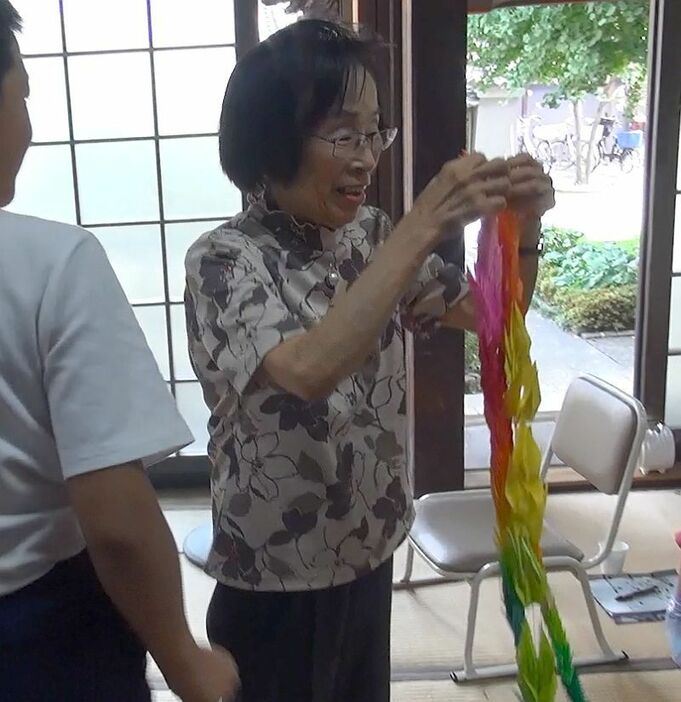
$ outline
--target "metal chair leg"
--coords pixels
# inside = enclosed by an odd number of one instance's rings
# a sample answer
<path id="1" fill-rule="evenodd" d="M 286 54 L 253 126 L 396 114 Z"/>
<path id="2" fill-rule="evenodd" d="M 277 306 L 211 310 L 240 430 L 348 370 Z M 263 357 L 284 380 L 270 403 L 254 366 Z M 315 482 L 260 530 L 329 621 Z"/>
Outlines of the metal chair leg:
<path id="1" fill-rule="evenodd" d="M 464 654 L 463 670 L 459 671 L 453 671 L 451 676 L 455 682 L 473 681 L 479 678 L 480 674 L 474 663 L 473 656 L 481 584 L 487 578 L 497 572 L 497 564 L 488 564 L 475 575 L 469 582 L 471 590 L 467 620 L 467 627 Z"/>
<path id="2" fill-rule="evenodd" d="M 413 573 L 414 559 L 415 552 L 413 547 L 410 542 L 407 545 L 407 557 L 405 571 L 400 583 L 407 584 L 411 582 L 411 578 Z"/>
<path id="3" fill-rule="evenodd" d="M 580 582 L 596 639 L 604 655 L 611 660 L 618 660 L 626 658 L 626 654 L 622 652 L 618 655 L 611 647 L 605 636 L 598 613 L 590 586 L 587 574 L 581 566 L 575 562 L 569 565 L 569 568 L 576 578 Z"/>
<path id="4" fill-rule="evenodd" d="M 470 581 L 471 590 L 467 622 L 467 628 L 464 655 L 464 675 L 469 678 L 474 678 L 477 672 L 473 661 L 473 652 L 479 602 L 479 598 L 481 582 L 484 577 L 479 572 L 474 579 Z"/>

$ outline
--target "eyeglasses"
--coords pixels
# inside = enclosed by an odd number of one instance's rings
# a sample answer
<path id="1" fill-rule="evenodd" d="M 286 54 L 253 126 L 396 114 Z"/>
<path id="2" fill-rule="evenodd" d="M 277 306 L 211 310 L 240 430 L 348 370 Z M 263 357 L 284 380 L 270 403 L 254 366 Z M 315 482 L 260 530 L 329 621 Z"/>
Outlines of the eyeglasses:
<path id="1" fill-rule="evenodd" d="M 368 134 L 356 131 L 350 132 L 338 137 L 330 138 L 319 135 L 313 135 L 317 138 L 333 145 L 333 155 L 338 158 L 347 159 L 357 155 L 366 144 L 368 144 L 374 157 L 376 159 L 393 144 L 397 136 L 398 132 L 398 128 L 390 128 Z"/>

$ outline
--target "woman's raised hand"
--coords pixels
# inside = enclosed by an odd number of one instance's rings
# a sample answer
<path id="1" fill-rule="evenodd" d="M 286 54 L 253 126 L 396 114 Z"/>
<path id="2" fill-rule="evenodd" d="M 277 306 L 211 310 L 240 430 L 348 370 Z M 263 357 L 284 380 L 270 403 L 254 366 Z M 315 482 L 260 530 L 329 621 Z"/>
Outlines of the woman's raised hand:
<path id="1" fill-rule="evenodd" d="M 466 225 L 480 218 L 497 213 L 505 208 L 511 187 L 510 170 L 507 160 L 501 159 L 487 160 L 482 154 L 470 154 L 446 163 L 418 197 L 411 212 L 406 216 L 411 225 L 432 236 L 436 239 L 440 239 L 451 233 L 461 234 Z"/>

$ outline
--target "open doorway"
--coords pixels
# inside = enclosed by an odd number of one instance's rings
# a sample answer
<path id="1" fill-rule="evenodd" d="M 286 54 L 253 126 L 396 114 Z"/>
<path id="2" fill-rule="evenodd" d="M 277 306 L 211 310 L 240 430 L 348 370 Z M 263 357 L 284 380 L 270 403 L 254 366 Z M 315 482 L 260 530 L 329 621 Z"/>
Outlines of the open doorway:
<path id="1" fill-rule="evenodd" d="M 472 146 L 490 157 L 527 151 L 540 161 L 555 181 L 557 205 L 544 219 L 545 255 L 541 262 L 535 298 L 527 320 L 539 372 L 542 397 L 536 432 L 539 443 L 547 442 L 567 388 L 574 377 L 588 371 L 631 393 L 634 389 L 635 363 L 635 334 L 645 182 L 649 3 L 645 0 L 612 1 L 504 8 L 469 16 L 468 91 Z M 484 423 L 476 340 L 472 335 L 466 339 L 466 469 L 484 471 L 489 466 L 488 437 Z M 466 260 L 471 267 L 476 257 L 477 227 L 470 227 L 466 234 Z"/>

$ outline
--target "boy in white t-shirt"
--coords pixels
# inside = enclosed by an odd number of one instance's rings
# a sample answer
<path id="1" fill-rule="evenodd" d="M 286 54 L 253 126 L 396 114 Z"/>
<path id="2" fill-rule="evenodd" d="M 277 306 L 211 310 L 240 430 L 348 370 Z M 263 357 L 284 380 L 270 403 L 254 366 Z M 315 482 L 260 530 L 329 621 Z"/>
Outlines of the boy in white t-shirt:
<path id="1" fill-rule="evenodd" d="M 232 699 L 237 687 L 237 673 L 227 652 L 200 649 L 190 633 L 183 611 L 180 571 L 175 544 L 143 468 L 191 442 L 191 434 L 179 416 L 122 291 L 99 243 L 88 233 L 75 227 L 0 212 L 0 702 L 30 702 L 49 699 L 61 702 L 138 702 L 151 700 L 145 677 L 146 649 L 155 657 L 171 688 L 186 702 L 214 702 Z M 0 208 L 12 201 L 16 176 L 32 136 L 26 105 L 28 81 L 14 36 L 21 20 L 8 0 L 0 0 Z"/>

